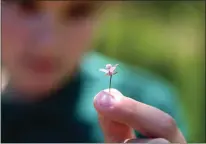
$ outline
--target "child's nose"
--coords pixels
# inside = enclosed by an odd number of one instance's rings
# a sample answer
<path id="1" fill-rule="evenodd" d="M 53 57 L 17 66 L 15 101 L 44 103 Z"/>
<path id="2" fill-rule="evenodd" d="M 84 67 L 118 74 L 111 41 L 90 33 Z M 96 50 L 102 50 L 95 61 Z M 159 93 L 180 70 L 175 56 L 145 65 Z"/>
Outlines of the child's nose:
<path id="1" fill-rule="evenodd" d="M 52 17 L 47 16 L 46 18 L 46 16 L 40 20 L 38 25 L 36 33 L 37 33 L 35 37 L 36 41 L 34 42 L 37 44 L 35 44 L 37 48 L 38 49 L 42 51 L 50 51 L 54 49 L 56 49 L 57 45 L 58 37 L 57 39 L 58 33 L 58 28 L 57 30 L 58 26 L 55 23 Z"/>

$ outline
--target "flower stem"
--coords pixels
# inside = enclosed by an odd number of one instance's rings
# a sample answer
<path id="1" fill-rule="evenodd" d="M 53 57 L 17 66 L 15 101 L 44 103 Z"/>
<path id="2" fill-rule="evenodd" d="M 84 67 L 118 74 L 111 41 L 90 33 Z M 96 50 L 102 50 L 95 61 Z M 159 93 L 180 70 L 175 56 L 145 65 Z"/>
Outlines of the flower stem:
<path id="1" fill-rule="evenodd" d="M 112 76 L 111 74 L 109 84 L 109 94 L 110 92 L 111 86 Z"/>

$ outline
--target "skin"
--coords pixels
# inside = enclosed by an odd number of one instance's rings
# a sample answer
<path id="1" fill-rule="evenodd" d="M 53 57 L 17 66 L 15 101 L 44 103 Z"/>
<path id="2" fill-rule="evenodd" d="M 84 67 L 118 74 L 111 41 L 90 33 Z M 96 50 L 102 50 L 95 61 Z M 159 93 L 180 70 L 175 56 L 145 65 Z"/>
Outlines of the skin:
<path id="1" fill-rule="evenodd" d="M 99 121 L 104 134 L 106 143 L 119 143 L 123 142 L 128 143 L 159 143 L 157 144 L 166 143 L 170 143 L 168 142 L 175 143 L 185 144 L 187 143 L 184 137 L 181 132 L 176 125 L 175 120 L 169 115 L 158 109 L 153 107 L 134 100 L 121 94 L 118 90 L 114 89 L 107 89 L 100 92 L 95 96 L 94 101 L 94 106 L 98 113 L 99 117 Z M 140 139 L 136 138 L 134 134 L 134 129 L 141 133 L 150 138 L 151 139 Z M 106 100 L 109 100 L 111 102 L 110 104 L 106 103 Z"/>
<path id="2" fill-rule="evenodd" d="M 61 80 L 66 77 L 70 77 L 74 74 L 82 56 L 85 52 L 89 50 L 89 44 L 92 38 L 94 27 L 96 25 L 96 21 L 90 15 L 77 18 L 70 13 L 73 7 L 72 2 L 64 1 L 38 1 L 40 2 L 30 3 L 25 6 L 21 4 L 4 2 L 2 4 L 2 58 L 3 64 L 9 74 L 12 87 L 21 93 L 27 95 L 22 95 L 24 99 L 32 99 L 32 100 L 41 98 L 42 94 L 47 93 L 53 89 L 57 89 L 61 85 Z M 118 97 L 112 107 L 103 108 L 100 106 L 97 98 L 94 99 L 94 105 L 99 115 L 99 121 L 105 136 L 105 142 L 131 142 L 131 143 L 143 141 L 150 142 L 167 143 L 168 141 L 173 142 L 186 143 L 184 138 L 176 126 L 174 121 L 170 116 L 159 110 L 123 96 L 121 93 L 113 89 L 109 95 L 108 91 L 104 91 L 110 96 Z M 132 130 L 136 129 L 144 134 L 149 134 L 151 139 L 142 140 L 136 139 Z M 87 14 L 87 11 L 82 12 Z"/>
<path id="3" fill-rule="evenodd" d="M 4 3 L 2 7 L 2 59 L 4 65 L 9 72 L 14 87 L 23 93 L 31 94 L 35 96 L 49 91 L 53 88 L 58 86 L 60 81 L 66 76 L 71 76 L 76 68 L 83 53 L 88 51 L 90 40 L 91 42 L 95 21 L 90 16 L 77 19 L 74 17 L 70 16 L 68 11 L 73 8 L 71 2 L 65 1 L 58 1 L 50 2 L 44 2 L 36 2 L 31 9 L 28 5 L 23 8 L 23 5 L 12 3 Z M 27 6 L 28 7 L 32 10 L 27 10 Z"/>

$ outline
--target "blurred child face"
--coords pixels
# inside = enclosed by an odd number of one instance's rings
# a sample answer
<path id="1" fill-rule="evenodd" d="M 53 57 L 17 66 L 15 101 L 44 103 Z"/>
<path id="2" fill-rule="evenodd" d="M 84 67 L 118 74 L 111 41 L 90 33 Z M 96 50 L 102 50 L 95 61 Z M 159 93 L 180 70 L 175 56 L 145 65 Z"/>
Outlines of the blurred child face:
<path id="1" fill-rule="evenodd" d="M 2 5 L 2 59 L 4 65 L 9 72 L 13 85 L 22 91 L 32 93 L 40 93 L 48 91 L 67 75 L 73 73 L 83 53 L 88 49 L 93 27 L 94 21 L 92 18 L 94 12 L 95 6 L 94 2 L 89 2 L 81 1 L 83 2 L 55 1 L 39 1 L 25 0 L 20 2 L 10 1 L 5 0 Z"/>

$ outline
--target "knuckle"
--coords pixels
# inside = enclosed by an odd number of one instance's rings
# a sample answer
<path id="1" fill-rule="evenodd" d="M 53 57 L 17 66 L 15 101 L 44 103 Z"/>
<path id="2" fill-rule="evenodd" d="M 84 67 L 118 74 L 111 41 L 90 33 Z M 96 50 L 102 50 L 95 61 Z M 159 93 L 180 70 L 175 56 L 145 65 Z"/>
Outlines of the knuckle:
<path id="1" fill-rule="evenodd" d="M 171 143 L 167 140 L 163 138 L 156 138 L 158 139 L 154 139 L 148 142 L 150 144 L 167 144 Z"/>
<path id="2" fill-rule="evenodd" d="M 175 133 L 177 129 L 175 120 L 169 115 L 167 113 L 166 115 L 162 121 L 162 129 L 165 134 L 171 134 Z"/>
<path id="3" fill-rule="evenodd" d="M 138 144 L 142 143 L 141 144 L 145 143 L 152 144 L 167 144 L 171 143 L 167 140 L 163 138 L 157 138 L 153 139 L 128 139 L 123 142 L 126 143 L 140 143 Z"/>

